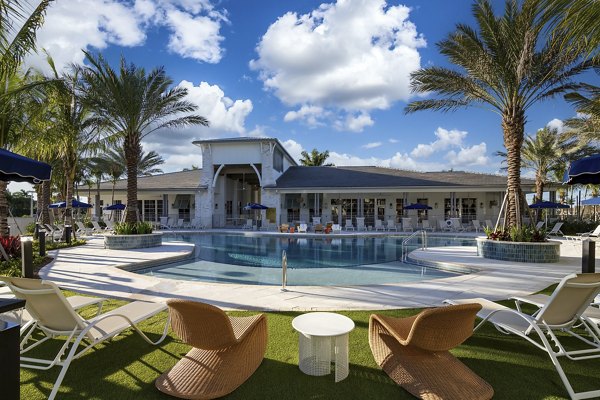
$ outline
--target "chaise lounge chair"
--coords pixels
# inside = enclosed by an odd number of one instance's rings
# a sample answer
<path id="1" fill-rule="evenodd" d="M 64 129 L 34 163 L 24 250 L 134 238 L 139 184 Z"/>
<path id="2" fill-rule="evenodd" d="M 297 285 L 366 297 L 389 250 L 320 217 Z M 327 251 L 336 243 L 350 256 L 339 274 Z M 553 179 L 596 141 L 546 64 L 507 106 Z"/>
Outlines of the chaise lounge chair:
<path id="1" fill-rule="evenodd" d="M 501 332 L 507 334 L 514 334 L 520 336 L 548 354 L 562 381 L 571 399 L 600 398 L 600 390 L 596 390 L 576 393 L 569 381 L 559 361 L 559 357 L 565 357 L 573 361 L 600 358 L 600 331 L 596 322 L 587 317 L 585 312 L 594 298 L 600 291 L 600 273 L 591 273 L 587 274 L 571 274 L 562 279 L 553 293 L 535 315 L 529 315 L 498 304 L 482 298 L 453 300 L 445 300 L 444 303 L 453 304 L 478 303 L 483 307 L 477 315 L 484 320 L 475 327 L 474 332 L 486 322 L 491 322 Z M 571 343 L 568 351 L 561 341 L 561 335 L 556 335 L 556 332 L 563 332 L 580 341 L 580 346 L 574 347 Z M 579 326 L 587 332 L 592 340 L 588 339 L 573 331 L 574 326 Z"/>
<path id="2" fill-rule="evenodd" d="M 56 397 L 61 384 L 72 361 L 79 358 L 96 345 L 114 337 L 129 328 L 134 328 L 149 344 L 157 344 L 163 341 L 167 334 L 168 328 L 168 318 L 163 333 L 157 342 L 153 342 L 138 328 L 137 324 L 167 309 L 166 304 L 136 301 L 88 320 L 83 319 L 73 308 L 55 283 L 48 281 L 34 279 L 7 277 L 0 277 L 0 281 L 5 282 L 17 298 L 26 299 L 26 309 L 34 321 L 25 334 L 21 344 L 21 367 L 34 369 L 47 370 L 54 366 L 63 366 L 49 396 L 49 400 Z M 57 337 L 67 339 L 53 359 L 46 359 L 23 357 L 24 354 L 48 340 Z M 39 330 L 45 335 L 27 347 L 27 344 Z"/>
<path id="3" fill-rule="evenodd" d="M 576 233 L 576 235 L 572 235 L 566 236 L 564 237 L 571 240 L 579 240 L 588 239 L 595 240 L 600 238 L 600 225 L 599 225 L 592 231 L 581 233 Z"/>
<path id="4" fill-rule="evenodd" d="M 298 226 L 298 233 L 307 233 L 308 227 L 306 223 L 300 223 Z"/>
<path id="5" fill-rule="evenodd" d="M 550 231 L 547 232 L 547 236 L 564 236 L 563 232 L 559 229 L 562 227 L 563 223 L 564 222 L 557 222 Z"/>
<path id="6" fill-rule="evenodd" d="M 224 396 L 232 392 L 247 380 L 256 370 L 263 360 L 267 344 L 267 320 L 263 314 L 249 317 L 230 317 L 218 308 L 207 304 L 185 300 L 169 300 L 167 303 L 170 310 L 172 329 L 185 343 L 192 346 L 191 350 L 169 370 L 156 379 L 155 385 L 160 391 L 172 396 L 188 399 L 211 399 Z"/>
<path id="7" fill-rule="evenodd" d="M 369 343 L 376 362 L 394 381 L 416 397 L 424 399 L 459 399 L 463 400 L 474 399 L 490 399 L 493 395 L 493 388 L 448 351 L 462 343 L 472 335 L 476 313 L 482 308 L 479 304 L 464 304 L 464 305 L 427 309 L 414 316 L 406 318 L 396 318 L 372 314 L 369 323 Z"/>

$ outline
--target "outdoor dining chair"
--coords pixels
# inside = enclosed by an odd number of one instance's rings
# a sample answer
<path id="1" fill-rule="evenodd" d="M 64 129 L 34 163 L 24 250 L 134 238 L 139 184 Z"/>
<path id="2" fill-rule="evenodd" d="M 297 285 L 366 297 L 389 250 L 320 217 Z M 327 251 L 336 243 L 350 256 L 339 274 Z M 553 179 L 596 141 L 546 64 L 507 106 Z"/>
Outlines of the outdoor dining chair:
<path id="1" fill-rule="evenodd" d="M 398 231 L 395 221 L 392 219 L 388 219 L 387 223 L 387 227 L 386 227 L 388 231 L 393 231 L 391 230 Z"/>
<path id="2" fill-rule="evenodd" d="M 403 218 L 401 219 L 402 225 L 402 230 L 403 232 L 414 231 L 414 229 L 412 225 L 412 222 L 411 218 Z"/>
<path id="3" fill-rule="evenodd" d="M 423 399 L 459 399 L 463 400 L 474 399 L 480 400 L 491 399 L 494 393 L 493 388 L 484 380 L 451 354 L 449 350 L 460 345 L 472 335 L 476 315 L 482 306 L 478 304 L 466 304 L 462 305 L 427 309 L 416 315 L 405 318 L 397 318 L 374 314 L 370 316 L 369 327 L 369 344 L 376 362 L 392 380 L 416 397 Z"/>
<path id="4" fill-rule="evenodd" d="M 0 281 L 5 282 L 17 298 L 26 300 L 26 310 L 35 321 L 27 331 L 22 340 L 21 361 L 21 367 L 43 370 L 47 370 L 54 366 L 61 366 L 62 368 L 49 396 L 49 400 L 54 399 L 72 361 L 81 357 L 89 350 L 98 344 L 115 337 L 128 328 L 132 328 L 138 333 L 149 343 L 154 345 L 163 341 L 168 331 L 168 317 L 162 335 L 155 343 L 139 329 L 138 324 L 150 318 L 167 309 L 166 304 L 137 301 L 132 302 L 108 312 L 87 320 L 83 318 L 76 312 L 55 283 L 44 280 L 9 277 L 0 277 Z M 37 358 L 22 356 L 28 352 L 49 340 L 58 338 L 64 339 L 64 343 L 53 358 Z M 44 336 L 33 335 L 39 331 Z M 32 339 L 33 343 L 27 346 Z"/>
<path id="5" fill-rule="evenodd" d="M 596 322 L 586 316 L 586 312 L 593 300 L 600 292 L 600 273 L 588 273 L 586 274 L 571 274 L 562 279 L 552 294 L 535 314 L 529 315 L 482 298 L 458 299 L 445 300 L 444 303 L 455 304 L 478 303 L 482 305 L 482 309 L 477 314 L 482 320 L 473 331 L 477 331 L 485 322 L 490 322 L 501 332 L 505 334 L 514 334 L 526 340 L 548 354 L 566 389 L 572 399 L 596 398 L 600 397 L 600 390 L 595 390 L 576 393 L 573 388 L 558 358 L 563 357 L 573 361 L 595 359 L 600 358 L 600 330 Z M 579 347 L 570 342 L 567 348 L 564 344 L 565 337 L 556 333 L 562 333 L 579 342 Z M 589 335 L 589 339 L 574 331 L 574 327 L 580 327 Z M 524 303 L 524 297 L 519 300 Z"/>
<path id="6" fill-rule="evenodd" d="M 352 223 L 352 219 L 346 219 L 345 227 L 343 227 L 347 230 L 352 230 L 353 232 L 355 228 L 354 227 Z"/>
<path id="7" fill-rule="evenodd" d="M 267 320 L 264 314 L 247 317 L 230 317 L 217 307 L 199 302 L 177 299 L 167 301 L 173 331 L 185 344 L 192 346 L 191 350 L 170 369 L 157 378 L 155 384 L 160 391 L 172 396 L 187 399 L 211 399 L 224 396 L 234 391 L 250 377 L 262 363 L 267 345 Z"/>
<path id="8" fill-rule="evenodd" d="M 375 219 L 375 228 L 374 226 L 375 231 L 380 231 L 378 230 L 385 231 L 385 227 L 383 226 L 383 222 L 380 220 L 379 219 Z"/>

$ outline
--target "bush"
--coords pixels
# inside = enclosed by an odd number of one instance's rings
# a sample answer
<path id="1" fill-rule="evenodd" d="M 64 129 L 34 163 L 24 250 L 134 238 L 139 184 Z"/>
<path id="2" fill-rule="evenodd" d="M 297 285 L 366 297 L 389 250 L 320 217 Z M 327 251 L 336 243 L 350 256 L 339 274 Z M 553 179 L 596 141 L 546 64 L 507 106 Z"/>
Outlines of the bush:
<path id="1" fill-rule="evenodd" d="M 152 224 L 148 222 L 143 222 L 141 221 L 136 223 L 130 223 L 124 222 L 115 224 L 114 232 L 118 235 L 126 235 L 147 234 L 152 233 L 153 229 Z"/>
<path id="2" fill-rule="evenodd" d="M 589 232 L 595 229 L 598 224 L 597 222 L 588 222 L 573 220 L 564 221 L 563 225 L 560 230 L 566 235 L 575 235 L 576 233 L 580 233 Z"/>
<path id="3" fill-rule="evenodd" d="M 0 237 L 0 244 L 4 249 L 9 257 L 9 258 L 13 258 L 20 257 L 21 253 L 21 242 L 19 236 L 9 236 L 7 237 Z"/>
<path id="4" fill-rule="evenodd" d="M 519 242 L 546 242 L 547 240 L 546 229 L 535 229 L 534 226 L 525 225 L 518 228 L 514 226 L 509 229 L 493 231 L 492 229 L 484 228 L 487 238 L 491 240 Z"/>

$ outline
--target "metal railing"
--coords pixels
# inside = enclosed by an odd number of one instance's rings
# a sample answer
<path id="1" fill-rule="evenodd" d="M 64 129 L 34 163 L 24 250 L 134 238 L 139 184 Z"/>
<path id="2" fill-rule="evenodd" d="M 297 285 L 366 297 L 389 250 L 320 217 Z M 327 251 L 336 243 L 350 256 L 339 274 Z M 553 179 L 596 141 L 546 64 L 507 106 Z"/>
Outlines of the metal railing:
<path id="1" fill-rule="evenodd" d="M 283 292 L 287 291 L 286 287 L 287 283 L 287 254 L 285 250 L 283 250 L 282 253 L 282 284 L 281 291 Z"/>
<path id="2" fill-rule="evenodd" d="M 402 246 L 401 248 L 402 252 L 402 256 L 401 261 L 406 261 L 409 253 L 407 247 L 410 241 L 416 237 L 420 234 L 421 236 L 421 249 L 426 251 L 427 247 L 427 230 L 416 230 L 410 235 L 402 241 Z"/>

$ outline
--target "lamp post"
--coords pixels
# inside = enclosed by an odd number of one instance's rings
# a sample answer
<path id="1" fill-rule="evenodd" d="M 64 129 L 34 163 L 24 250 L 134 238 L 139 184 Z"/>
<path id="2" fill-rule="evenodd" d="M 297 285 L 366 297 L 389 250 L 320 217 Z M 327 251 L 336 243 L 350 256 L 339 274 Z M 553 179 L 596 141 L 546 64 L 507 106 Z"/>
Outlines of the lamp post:
<path id="1" fill-rule="evenodd" d="M 27 194 L 29 194 L 30 200 L 30 217 L 34 217 L 34 196 L 33 196 L 36 192 L 32 190 L 33 191 L 27 191 Z"/>

